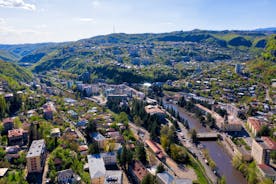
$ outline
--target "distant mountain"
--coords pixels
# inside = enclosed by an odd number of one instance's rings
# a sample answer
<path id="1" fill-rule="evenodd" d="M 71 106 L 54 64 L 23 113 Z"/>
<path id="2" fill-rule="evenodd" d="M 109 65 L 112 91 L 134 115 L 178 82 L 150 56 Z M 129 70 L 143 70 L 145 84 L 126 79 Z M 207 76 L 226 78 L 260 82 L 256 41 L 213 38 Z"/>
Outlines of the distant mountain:
<path id="1" fill-rule="evenodd" d="M 259 28 L 252 31 L 255 31 L 268 32 L 275 32 L 276 34 L 276 27 L 270 27 L 266 28 Z"/>
<path id="2" fill-rule="evenodd" d="M 161 33 L 155 34 L 151 33 L 137 34 L 127 34 L 121 33 L 98 36 L 73 42 L 59 43 L 26 44 L 18 45 L 0 45 L 0 59 L 11 62 L 15 62 L 23 66 L 32 66 L 32 70 L 36 72 L 46 71 L 50 69 L 59 68 L 65 69 L 80 74 L 99 65 L 113 64 L 120 66 L 128 65 L 141 66 L 149 66 L 158 64 L 162 65 L 171 66 L 175 65 L 175 63 L 193 61 L 206 61 L 208 62 L 233 60 L 240 61 L 245 61 L 254 58 L 261 53 L 266 44 L 267 37 L 271 32 L 259 31 L 219 31 L 197 30 L 191 31 L 178 31 L 166 33 Z"/>

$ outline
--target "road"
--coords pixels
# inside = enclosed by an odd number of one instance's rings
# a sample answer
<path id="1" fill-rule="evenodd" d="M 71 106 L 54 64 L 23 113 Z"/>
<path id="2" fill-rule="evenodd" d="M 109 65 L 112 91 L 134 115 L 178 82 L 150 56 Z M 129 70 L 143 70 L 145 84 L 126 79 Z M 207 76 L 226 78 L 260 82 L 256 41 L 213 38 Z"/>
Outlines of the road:
<path id="1" fill-rule="evenodd" d="M 167 115 L 169 115 L 173 120 L 177 121 L 178 124 L 181 131 L 177 133 L 178 138 L 184 147 L 185 147 L 197 156 L 197 159 L 200 161 L 204 168 L 208 178 L 213 182 L 211 183 L 217 183 L 217 177 L 212 170 L 205 162 L 203 157 L 199 149 L 193 144 L 188 131 L 182 123 L 180 122 L 168 112 L 164 109 Z"/>
<path id="2" fill-rule="evenodd" d="M 87 143 L 87 141 L 85 137 L 82 133 L 82 131 L 81 133 L 77 127 L 76 128 L 74 123 L 75 122 L 73 122 L 67 118 L 62 115 L 59 116 L 66 122 L 69 122 L 70 124 L 71 129 L 73 127 L 78 136 L 79 137 L 83 140 L 86 145 Z"/>
<path id="3" fill-rule="evenodd" d="M 175 161 L 170 158 L 162 148 L 162 146 L 157 143 L 156 143 L 159 148 L 162 149 L 162 150 L 166 157 L 166 160 L 162 163 L 164 163 L 168 171 L 170 171 L 170 173 L 178 177 L 183 178 L 189 178 L 192 180 L 196 180 L 197 178 L 197 177 L 193 169 L 187 168 L 181 168 Z M 137 138 L 144 142 L 150 139 L 150 135 L 148 131 L 143 128 L 139 127 L 132 123 L 129 123 L 129 125 L 132 131 L 136 134 Z"/>
<path id="4" fill-rule="evenodd" d="M 182 123 L 178 122 L 178 124 L 181 130 L 182 131 L 177 133 L 179 139 L 183 146 L 184 146 L 197 156 L 197 158 L 200 162 L 204 168 L 206 173 L 208 177 L 212 182 L 213 183 L 217 183 L 217 177 L 212 170 L 205 162 L 204 158 L 199 149 L 193 144 L 192 145 L 192 141 L 188 133 L 188 131 L 184 126 Z M 182 138 L 184 135 L 184 139 Z"/>

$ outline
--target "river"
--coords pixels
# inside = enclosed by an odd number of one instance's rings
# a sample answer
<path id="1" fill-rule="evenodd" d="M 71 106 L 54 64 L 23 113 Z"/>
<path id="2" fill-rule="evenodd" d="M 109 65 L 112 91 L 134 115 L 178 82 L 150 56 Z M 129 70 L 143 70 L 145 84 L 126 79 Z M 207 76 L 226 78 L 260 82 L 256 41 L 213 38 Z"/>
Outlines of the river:
<path id="1" fill-rule="evenodd" d="M 232 166 L 230 154 L 229 156 L 223 147 L 223 146 L 219 145 L 217 141 L 202 141 L 201 144 L 204 145 L 207 150 L 208 150 L 211 157 L 215 162 L 217 166 L 218 170 L 218 173 L 222 176 L 224 175 L 226 178 L 226 183 L 229 184 L 247 184 L 246 180 L 239 171 L 238 171 Z M 193 117 L 182 108 L 177 106 L 177 105 L 169 103 L 164 100 L 163 99 L 163 103 L 166 108 L 168 106 L 172 108 L 177 112 L 179 112 L 180 117 L 184 118 L 189 121 L 188 122 L 191 129 L 196 129 L 197 132 L 209 132 L 208 128 L 204 127 L 200 124 L 199 120 Z"/>

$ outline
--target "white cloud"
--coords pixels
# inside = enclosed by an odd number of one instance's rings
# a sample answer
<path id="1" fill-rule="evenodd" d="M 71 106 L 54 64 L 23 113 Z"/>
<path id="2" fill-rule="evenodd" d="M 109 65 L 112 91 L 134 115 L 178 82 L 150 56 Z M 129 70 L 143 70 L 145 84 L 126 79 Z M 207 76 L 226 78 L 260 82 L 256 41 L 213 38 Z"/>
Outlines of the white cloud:
<path id="1" fill-rule="evenodd" d="M 28 10 L 35 10 L 36 8 L 37 7 L 33 4 L 26 3 L 24 0 L 0 0 L 0 7 L 15 8 L 20 8 Z"/>
<path id="2" fill-rule="evenodd" d="M 84 18 L 76 18 L 72 19 L 75 21 L 84 22 L 89 22 L 96 23 L 96 21 L 92 18 L 86 17 L 82 17 Z"/>

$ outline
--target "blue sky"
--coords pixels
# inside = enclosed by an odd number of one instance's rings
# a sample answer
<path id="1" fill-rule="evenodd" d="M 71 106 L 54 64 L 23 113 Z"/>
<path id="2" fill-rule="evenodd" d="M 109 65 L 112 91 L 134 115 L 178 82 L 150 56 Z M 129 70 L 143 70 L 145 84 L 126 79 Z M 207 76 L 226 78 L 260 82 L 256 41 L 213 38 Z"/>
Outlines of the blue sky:
<path id="1" fill-rule="evenodd" d="M 0 44 L 7 43 L 30 43 L 56 41 L 54 42 L 76 40 L 91 37 L 97 35 L 108 34 L 113 32 L 113 27 L 115 27 L 115 32 L 136 33 L 152 32 L 156 33 L 161 32 L 167 32 L 180 30 L 205 29 L 214 30 L 237 29 L 248 30 L 263 27 L 276 27 L 276 0 L 0 0 Z"/>

